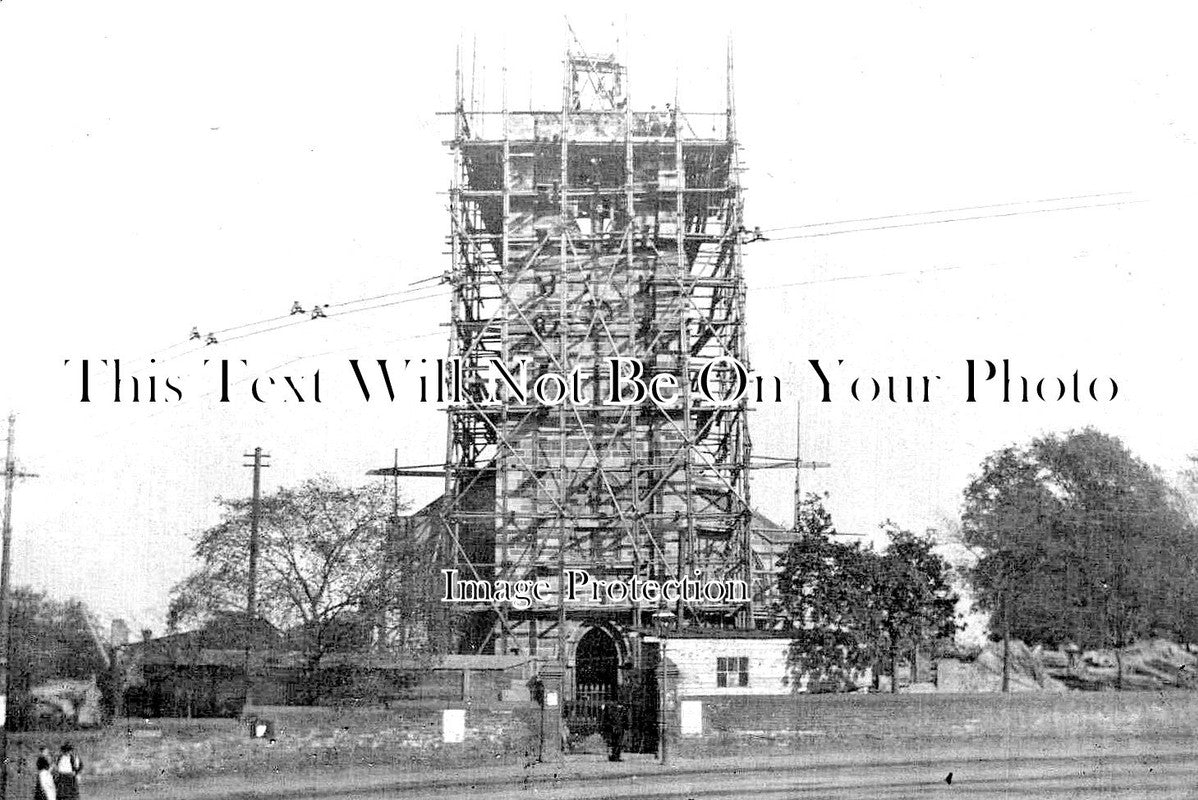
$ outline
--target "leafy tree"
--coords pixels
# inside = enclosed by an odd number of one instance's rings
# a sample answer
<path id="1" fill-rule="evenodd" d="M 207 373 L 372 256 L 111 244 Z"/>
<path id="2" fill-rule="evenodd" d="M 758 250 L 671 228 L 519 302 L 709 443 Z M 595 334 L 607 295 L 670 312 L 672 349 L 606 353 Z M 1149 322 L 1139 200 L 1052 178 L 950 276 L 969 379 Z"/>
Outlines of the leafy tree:
<path id="1" fill-rule="evenodd" d="M 108 667 L 95 634 L 96 622 L 84 602 L 74 599 L 60 601 L 27 587 L 16 587 L 11 594 L 9 613 L 10 635 L 10 714 L 15 728 L 27 727 L 32 709 L 31 689 L 47 682 L 61 679 L 84 680 L 99 677 L 102 683 Z"/>
<path id="2" fill-rule="evenodd" d="M 1194 630 L 1195 564 L 1196 543 L 1194 529 L 1179 495 L 1156 470 L 1133 456 L 1118 439 L 1089 428 L 1082 431 L 1036 438 L 1026 447 L 1007 447 L 988 457 L 966 490 L 962 526 L 963 540 L 979 555 L 971 577 L 980 608 L 991 613 L 991 630 L 1030 642 L 1056 645 L 1071 642 L 1083 647 L 1111 647 L 1117 650 L 1148 634 L 1183 636 Z"/>
<path id="3" fill-rule="evenodd" d="M 998 633 L 1003 643 L 1002 691 L 1009 691 L 1011 618 L 1022 620 L 1019 632 L 1032 641 L 1064 638 L 1065 619 L 1058 604 L 1043 599 L 1057 589 L 1065 577 L 1058 573 L 1069 566 L 1051 521 L 1060 513 L 1060 498 L 1044 480 L 1040 465 L 1019 448 L 1007 447 L 987 457 L 982 466 L 982 475 L 971 483 L 965 493 L 965 507 L 961 527 L 963 543 L 979 557 L 969 575 L 980 608 L 991 613 L 990 631 Z"/>
<path id="4" fill-rule="evenodd" d="M 888 546 L 882 554 L 859 543 L 833 542 L 834 526 L 818 495 L 809 495 L 800 508 L 800 538 L 791 545 L 781 564 L 779 582 L 782 610 L 791 621 L 794 636 L 788 659 L 798 674 L 809 674 L 811 688 L 839 690 L 852 687 L 856 673 L 889 658 L 892 674 L 901 652 L 910 651 L 914 660 L 916 649 L 926 642 L 953 635 L 956 630 L 955 605 L 957 598 L 950 585 L 950 570 L 946 561 L 932 551 L 935 543 L 888 522 L 882 526 L 888 537 Z"/>
<path id="5" fill-rule="evenodd" d="M 1174 620 L 1173 630 L 1179 641 L 1190 643 L 1198 642 L 1198 533 L 1195 529 L 1194 521 L 1198 516 L 1198 455 L 1190 455 L 1189 459 L 1191 466 L 1183 472 L 1180 493 L 1185 515 L 1189 525 L 1184 535 L 1189 540 L 1175 549 L 1176 558 L 1170 561 L 1172 569 L 1167 585 L 1175 589 L 1171 604 Z"/>
<path id="6" fill-rule="evenodd" d="M 919 650 L 924 644 L 950 640 L 958 630 L 955 609 L 958 597 L 951 584 L 952 570 L 947 561 L 935 552 L 935 542 L 928 536 L 919 536 L 888 521 L 881 526 L 888 539 L 888 546 L 880 558 L 879 578 L 874 590 L 882 594 L 879 625 L 882 635 L 878 644 L 885 646 L 890 659 L 891 691 L 897 691 L 897 665 L 901 651 L 909 651 L 913 677 Z"/>
<path id="7" fill-rule="evenodd" d="M 855 675 L 872 663 L 872 652 L 866 637 L 865 612 L 862 601 L 870 597 L 861 587 L 872 584 L 872 554 L 857 543 L 851 545 L 831 540 L 835 529 L 820 497 L 813 494 L 803 500 L 800 510 L 800 537 L 790 547 L 780 562 L 779 587 L 781 611 L 791 621 L 793 629 L 789 660 L 796 674 L 808 674 L 811 690 L 843 690 L 854 686 Z"/>
<path id="8" fill-rule="evenodd" d="M 310 677 L 314 677 L 322 659 L 331 652 L 366 650 L 385 627 L 380 622 L 398 611 L 410 612 L 415 601 L 406 590 L 410 579 L 432 568 L 418 546 L 399 537 L 392 499 L 382 485 L 346 489 L 323 479 L 308 481 L 295 488 L 284 488 L 260 499 L 257 607 L 259 615 L 290 635 L 305 655 Z M 172 629 L 207 622 L 222 613 L 244 610 L 247 595 L 251 502 L 241 499 L 221 499 L 225 517 L 219 524 L 196 535 L 194 553 L 200 567 L 173 589 L 167 620 Z"/>

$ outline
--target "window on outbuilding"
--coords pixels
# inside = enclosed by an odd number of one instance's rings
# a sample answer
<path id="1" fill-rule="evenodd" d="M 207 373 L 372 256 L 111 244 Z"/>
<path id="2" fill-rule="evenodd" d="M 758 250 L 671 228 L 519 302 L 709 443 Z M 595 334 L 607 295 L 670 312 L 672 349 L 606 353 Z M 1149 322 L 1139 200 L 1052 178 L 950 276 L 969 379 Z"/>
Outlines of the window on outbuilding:
<path id="1" fill-rule="evenodd" d="M 732 687 L 747 687 L 749 683 L 749 661 L 747 657 L 741 656 L 737 657 L 717 657 L 717 687 L 723 688 Z"/>

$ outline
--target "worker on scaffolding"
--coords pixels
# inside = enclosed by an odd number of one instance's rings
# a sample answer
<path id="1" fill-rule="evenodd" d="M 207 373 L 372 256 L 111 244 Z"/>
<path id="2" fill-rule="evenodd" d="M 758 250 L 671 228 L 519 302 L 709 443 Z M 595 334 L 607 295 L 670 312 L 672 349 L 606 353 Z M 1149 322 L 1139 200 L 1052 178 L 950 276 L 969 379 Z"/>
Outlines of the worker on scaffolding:
<path id="1" fill-rule="evenodd" d="M 652 105 L 648 116 L 648 135 L 652 137 L 658 137 L 663 134 L 664 128 L 662 118 L 655 105 Z"/>

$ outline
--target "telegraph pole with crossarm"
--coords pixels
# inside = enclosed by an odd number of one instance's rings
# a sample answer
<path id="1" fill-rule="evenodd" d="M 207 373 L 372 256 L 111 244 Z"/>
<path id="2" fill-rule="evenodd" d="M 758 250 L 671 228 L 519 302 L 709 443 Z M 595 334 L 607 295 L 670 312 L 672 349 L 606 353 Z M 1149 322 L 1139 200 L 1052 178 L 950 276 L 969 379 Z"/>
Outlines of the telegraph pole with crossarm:
<path id="1" fill-rule="evenodd" d="M 253 698 L 251 668 L 251 638 L 257 616 L 257 579 L 259 548 L 260 493 L 261 469 L 270 466 L 262 461 L 270 456 L 263 453 L 261 447 L 256 447 L 253 452 L 244 454 L 244 458 L 252 458 L 252 463 L 242 465 L 253 469 L 248 573 L 247 606 L 245 634 L 246 638 L 245 663 L 245 695 L 244 708 L 250 707 L 254 702 Z"/>
<path id="2" fill-rule="evenodd" d="M 796 403 L 796 446 L 794 466 L 795 470 L 794 509 L 794 528 L 796 532 L 800 530 L 801 524 L 801 507 L 802 501 L 801 478 L 803 469 L 813 469 L 828 468 L 832 465 L 828 462 L 816 461 L 803 461 L 801 453 L 801 403 Z"/>
<path id="3" fill-rule="evenodd" d="M 13 489 L 17 478 L 38 477 L 34 474 L 17 471 L 15 459 L 15 414 L 9 414 L 4 477 L 5 490 L 3 512 L 2 545 L 0 559 L 0 642 L 2 646 L 0 653 L 0 798 L 6 798 L 8 769 L 8 735 L 7 702 L 9 690 L 10 627 L 9 608 Z"/>
<path id="4" fill-rule="evenodd" d="M 247 596 L 247 616 L 253 619 L 257 614 L 257 598 L 256 591 L 259 542 L 260 492 L 260 483 L 261 469 L 270 465 L 263 463 L 263 459 L 269 458 L 269 454 L 264 454 L 261 447 L 256 447 L 253 453 L 244 454 L 244 457 L 253 459 L 252 463 L 243 465 L 253 469 L 250 542 L 249 547 L 249 572 Z"/>

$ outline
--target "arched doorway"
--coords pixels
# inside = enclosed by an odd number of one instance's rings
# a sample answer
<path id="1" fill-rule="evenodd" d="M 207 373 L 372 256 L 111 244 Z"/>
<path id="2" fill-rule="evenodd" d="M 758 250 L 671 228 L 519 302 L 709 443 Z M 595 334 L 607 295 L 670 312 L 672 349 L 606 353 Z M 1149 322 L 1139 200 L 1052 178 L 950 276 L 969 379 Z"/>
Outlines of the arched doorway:
<path id="1" fill-rule="evenodd" d="M 574 645 L 573 672 L 574 696 L 565 704 L 564 715 L 570 741 L 579 742 L 600 731 L 603 705 L 610 702 L 624 702 L 630 716 L 630 725 L 625 743 L 629 752 L 655 752 L 657 745 L 657 702 L 656 671 L 633 664 L 632 644 L 623 638 L 618 628 L 602 624 L 584 627 Z"/>
<path id="2" fill-rule="evenodd" d="M 619 695 L 620 671 L 620 649 L 613 633 L 602 626 L 591 626 L 584 629 L 575 643 L 573 657 L 573 697 L 566 705 L 564 710 L 569 736 L 573 743 L 579 742 L 594 734 L 599 733 L 604 703 L 615 702 Z"/>
<path id="3" fill-rule="evenodd" d="M 596 692 L 602 690 L 613 696 L 619 684 L 619 652 L 614 639 L 608 631 L 598 627 L 590 627 L 577 643 L 575 651 L 575 683 L 577 692 L 581 694 L 586 686 L 587 692 Z"/>

